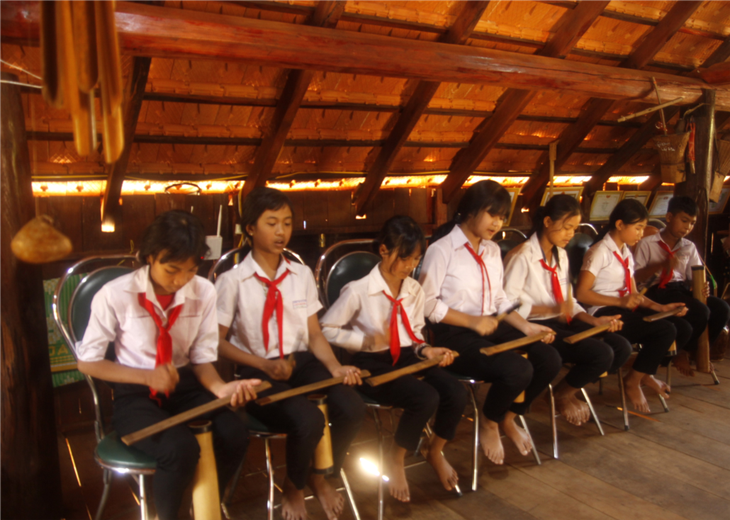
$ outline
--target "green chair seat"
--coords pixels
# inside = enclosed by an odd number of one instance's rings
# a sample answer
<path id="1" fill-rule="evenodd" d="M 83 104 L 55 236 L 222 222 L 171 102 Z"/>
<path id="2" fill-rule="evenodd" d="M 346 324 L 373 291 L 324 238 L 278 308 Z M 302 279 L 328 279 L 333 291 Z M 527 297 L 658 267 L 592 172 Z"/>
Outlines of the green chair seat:
<path id="1" fill-rule="evenodd" d="M 156 467 L 156 463 L 154 458 L 131 446 L 125 445 L 119 438 L 116 432 L 111 432 L 103 438 L 96 448 L 96 458 L 102 465 L 130 470 L 144 471 L 145 470 L 154 471 Z"/>

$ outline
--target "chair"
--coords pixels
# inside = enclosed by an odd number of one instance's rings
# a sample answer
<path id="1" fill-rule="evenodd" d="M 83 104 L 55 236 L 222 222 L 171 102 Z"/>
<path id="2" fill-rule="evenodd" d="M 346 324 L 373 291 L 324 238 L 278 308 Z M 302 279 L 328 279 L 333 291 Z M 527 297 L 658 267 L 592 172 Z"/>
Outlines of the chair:
<path id="1" fill-rule="evenodd" d="M 277 439 L 286 439 L 286 433 L 273 431 L 265 424 L 249 414 L 244 414 L 250 436 L 261 439 L 264 443 L 266 469 L 263 473 L 267 476 L 268 482 L 267 509 L 267 520 L 274 520 L 274 510 L 280 506 L 275 504 L 275 490 L 280 489 L 275 482 L 275 468 L 271 452 L 270 441 Z M 244 256 L 251 250 L 247 245 L 227 252 L 214 264 L 207 278 L 214 283 L 218 275 L 228 269 L 237 267 L 237 264 L 228 265 L 229 262 L 235 259 L 235 255 L 240 254 Z M 233 477 L 229 487 L 223 498 L 222 507 L 228 518 L 228 506 L 238 484 L 245 461 L 242 461 Z M 351 509 L 356 520 L 360 520 L 359 512 L 356 506 L 350 485 L 345 472 L 341 468 L 340 475 L 344 487 L 337 489 L 346 492 Z M 300 256 L 291 250 L 285 249 L 283 254 L 290 259 L 304 265 L 304 262 Z M 262 471 L 257 471 L 244 476 L 250 476 L 262 473 Z M 313 498 L 310 494 L 305 500 Z"/>
<path id="2" fill-rule="evenodd" d="M 94 296 L 106 283 L 132 271 L 132 268 L 109 264 L 117 264 L 137 259 L 130 255 L 112 255 L 87 258 L 70 267 L 60 279 L 53 297 L 52 310 L 54 319 L 72 353 L 76 356 L 76 344 L 84 335 L 91 313 L 91 303 Z M 91 389 L 94 405 L 95 417 L 94 424 L 97 443 L 95 451 L 95 459 L 103 469 L 104 490 L 94 519 L 101 520 L 110 490 L 113 473 L 130 474 L 139 483 L 139 502 L 142 520 L 148 520 L 147 501 L 145 490 L 145 476 L 154 474 L 156 466 L 154 458 L 122 443 L 115 432 L 105 434 L 99 394 L 96 381 L 86 374 L 85 378 Z M 72 276 L 80 272 L 86 272 L 88 266 L 95 263 L 108 264 L 91 272 L 83 278 L 74 291 L 66 309 L 62 308 L 62 292 Z"/>
<path id="3" fill-rule="evenodd" d="M 571 283 L 575 283 L 577 281 L 582 265 L 584 256 L 593 244 L 594 238 L 582 232 L 575 233 L 575 234 L 566 247 L 566 252 L 568 257 L 570 270 Z"/>
<path id="4" fill-rule="evenodd" d="M 504 260 L 508 253 L 513 249 L 528 239 L 522 231 L 515 228 L 506 228 L 498 232 L 499 240 L 495 235 L 495 240 L 500 249 L 502 260 Z"/>

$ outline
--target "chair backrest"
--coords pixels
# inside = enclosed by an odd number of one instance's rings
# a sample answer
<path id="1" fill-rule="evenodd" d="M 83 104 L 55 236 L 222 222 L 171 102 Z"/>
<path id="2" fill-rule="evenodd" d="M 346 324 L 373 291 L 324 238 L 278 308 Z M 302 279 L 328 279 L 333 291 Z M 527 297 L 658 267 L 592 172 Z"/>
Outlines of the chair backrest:
<path id="1" fill-rule="evenodd" d="M 208 277 L 209 280 L 214 283 L 218 275 L 225 272 L 242 261 L 251 250 L 250 246 L 247 244 L 241 247 L 233 249 L 223 254 L 215 263 L 210 270 Z M 283 253 L 285 257 L 292 261 L 305 265 L 305 263 L 301 257 L 295 252 L 285 248 Z M 238 255 L 238 259 L 236 259 L 236 255 Z"/>
<path id="2" fill-rule="evenodd" d="M 648 221 L 648 225 L 654 226 L 656 228 L 660 230 L 665 229 L 666 225 L 662 220 L 656 219 L 649 219 Z"/>
<path id="3" fill-rule="evenodd" d="M 339 259 L 344 256 L 349 252 L 360 251 L 358 252 L 372 251 L 374 239 L 351 239 L 341 241 L 334 244 L 327 248 L 318 260 L 314 272 L 315 279 L 319 293 L 320 300 L 327 309 L 334 300 L 339 294 L 339 288 L 335 295 L 334 299 L 330 300 L 328 296 L 327 283 L 334 268 Z M 343 284 L 340 289 L 345 285 Z"/>
<path id="4" fill-rule="evenodd" d="M 501 257 L 503 261 L 507 255 L 510 251 L 524 242 L 524 241 L 509 239 L 505 239 L 497 242 L 497 244 L 500 248 L 501 253 Z"/>
<path id="5" fill-rule="evenodd" d="M 576 282 L 581 269 L 584 255 L 593 244 L 594 238 L 582 232 L 577 232 L 573 237 L 566 247 L 566 251 L 569 259 L 571 280 L 572 282 Z"/>
<path id="6" fill-rule="evenodd" d="M 336 261 L 329 273 L 325 282 L 325 290 L 326 300 L 325 304 L 327 308 L 337 300 L 343 287 L 349 282 L 360 279 L 368 275 L 373 268 L 380 262 L 381 258 L 373 253 L 365 251 L 354 251 L 344 255 Z"/>

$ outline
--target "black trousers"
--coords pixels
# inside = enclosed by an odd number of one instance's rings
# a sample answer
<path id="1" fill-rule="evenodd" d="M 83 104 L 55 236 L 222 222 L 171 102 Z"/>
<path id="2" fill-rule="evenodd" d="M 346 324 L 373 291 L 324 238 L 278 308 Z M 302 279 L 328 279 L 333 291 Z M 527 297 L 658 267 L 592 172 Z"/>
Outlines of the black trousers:
<path id="1" fill-rule="evenodd" d="M 304 394 L 263 406 L 251 402 L 246 407 L 246 411 L 276 431 L 281 431 L 287 433 L 286 446 L 287 475 L 297 489 L 304 489 L 315 449 L 324 431 L 324 416 L 316 405 L 309 401 Z M 366 410 L 365 405 L 354 389 L 341 385 L 336 385 L 315 392 L 319 394 L 326 393 L 331 433 L 335 474 L 338 474 L 348 448 L 356 436 L 363 422 Z M 273 387 L 257 394 L 262 397 L 331 378 L 331 374 L 319 360 L 310 352 L 296 352 L 294 356 L 296 364 L 291 376 L 287 381 L 274 380 L 261 370 L 246 366 L 238 366 L 237 377 L 244 379 L 257 378 L 271 383 Z"/>
<path id="2" fill-rule="evenodd" d="M 570 325 L 554 318 L 547 320 L 535 320 L 536 323 L 549 327 L 556 332 L 556 337 L 552 345 L 559 353 L 563 362 L 573 364 L 565 378 L 566 383 L 575 388 L 581 388 L 590 383 L 596 381 L 605 372 L 613 372 L 622 366 L 628 359 L 632 352 L 631 344 L 626 338 L 614 333 L 605 333 L 602 337 L 594 336 L 571 345 L 563 341 L 566 337 L 588 330 L 591 326 L 584 322 L 576 320 L 572 320 Z"/>
<path id="3" fill-rule="evenodd" d="M 632 367 L 641 373 L 654 374 L 673 343 L 678 336 L 677 329 L 674 322 L 667 319 L 660 320 L 655 322 L 645 322 L 643 318 L 655 312 L 640 308 L 634 311 L 620 307 L 604 307 L 595 312 L 596 316 L 620 315 L 624 324 L 622 330 L 616 332 L 632 343 L 641 343 L 642 347 Z M 689 327 L 682 328 L 684 334 L 688 337 Z"/>
<path id="4" fill-rule="evenodd" d="M 429 419 L 436 413 L 433 429 L 436 435 L 446 440 L 453 440 L 468 398 L 467 391 L 463 384 L 443 369 L 437 366 L 415 374 L 403 376 L 391 382 L 375 387 L 365 384 L 358 391 L 380 403 L 397 407 L 403 410 L 394 438 L 397 445 L 411 451 L 416 449 L 423 429 Z M 394 367 L 391 351 L 373 352 L 360 352 L 353 355 L 351 363 L 364 370 L 369 370 L 372 375 L 378 375 L 415 364 L 420 361 L 411 347 L 401 349 L 399 359 Z"/>
<path id="5" fill-rule="evenodd" d="M 184 491 L 193 478 L 200 454 L 199 444 L 191 430 L 184 424 L 166 430 L 137 443 L 133 446 L 154 457 L 157 462 L 157 468 L 153 479 L 154 497 L 157 512 L 161 520 L 176 520 Z M 180 381 L 169 397 L 159 394 L 162 406 L 149 397 L 150 391 L 146 386 L 131 384 L 114 384 L 114 406 L 113 425 L 120 437 L 156 423 L 182 412 L 214 400 L 214 396 L 203 388 L 190 368 L 179 369 Z M 228 482 L 244 457 L 248 443 L 248 432 L 242 420 L 226 407 L 200 417 L 212 421 L 213 431 L 213 441 L 221 498 Z"/>
<path id="6" fill-rule="evenodd" d="M 491 356 L 482 355 L 479 349 L 524 337 L 522 333 L 505 323 L 501 323 L 495 333 L 489 336 L 481 336 L 470 329 L 438 323 L 430 325 L 435 337 L 435 344 L 456 350 L 460 355 L 448 369 L 454 373 L 492 383 L 483 407 L 483 412 L 487 419 L 500 423 L 508 411 L 521 415 L 527 412 L 532 401 L 549 385 L 559 372 L 562 365 L 561 359 L 556 350 L 549 345 L 539 342 L 520 348 L 529 355 L 527 360 L 516 352 L 510 351 Z M 513 403 L 523 390 L 525 394 L 525 401 L 521 403 Z"/>
<path id="7" fill-rule="evenodd" d="M 646 295 L 656 302 L 664 304 L 678 302 L 685 303 L 688 308 L 687 314 L 676 320 L 681 320 L 689 324 L 692 330 L 690 337 L 684 345 L 678 343 L 678 347 L 693 352 L 697 349 L 697 340 L 707 327 L 710 344 L 717 338 L 730 319 L 730 306 L 722 299 L 711 296 L 707 298 L 707 305 L 703 304 L 692 296 L 691 292 L 681 283 L 674 282 L 668 284 L 663 290 L 653 286 Z"/>

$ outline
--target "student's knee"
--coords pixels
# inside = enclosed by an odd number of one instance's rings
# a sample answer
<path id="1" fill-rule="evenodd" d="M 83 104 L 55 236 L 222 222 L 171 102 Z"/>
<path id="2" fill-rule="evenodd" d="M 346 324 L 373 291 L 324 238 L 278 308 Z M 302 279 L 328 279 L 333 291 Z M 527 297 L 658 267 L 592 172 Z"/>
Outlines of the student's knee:
<path id="1" fill-rule="evenodd" d="M 331 389 L 328 395 L 328 399 L 331 415 L 334 415 L 333 408 L 337 408 L 338 417 L 350 424 L 361 424 L 364 420 L 367 411 L 367 407 L 363 400 L 353 388 L 341 386 Z"/>
<path id="2" fill-rule="evenodd" d="M 625 338 L 617 334 L 607 334 L 604 339 L 605 343 L 611 348 L 613 361 L 612 362 L 612 366 L 618 364 L 621 366 L 626 362 L 633 352 L 633 348 L 630 342 Z"/>
<path id="3" fill-rule="evenodd" d="M 302 410 L 291 423 L 291 430 L 287 433 L 295 438 L 306 439 L 319 438 L 323 435 L 325 423 L 324 415 L 317 406 L 311 405 Z"/>
<path id="4" fill-rule="evenodd" d="M 521 390 L 527 387 L 533 378 L 534 370 L 532 363 L 515 352 L 508 352 L 498 355 L 503 357 L 500 364 L 500 375 L 503 382 L 510 386 Z"/>
<path id="5" fill-rule="evenodd" d="M 187 426 L 180 426 L 168 430 L 169 433 L 158 443 L 156 460 L 159 467 L 169 472 L 173 472 L 181 474 L 192 474 L 196 468 L 200 454 L 200 447 L 197 440 L 194 435 Z"/>
<path id="6" fill-rule="evenodd" d="M 551 375 L 553 378 L 558 375 L 562 366 L 562 359 L 558 351 L 550 345 L 542 343 L 537 343 L 532 346 L 529 352 L 528 357 L 537 370 L 539 370 L 547 375 Z"/>

